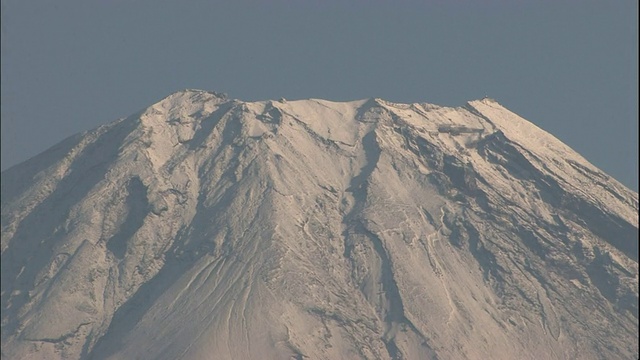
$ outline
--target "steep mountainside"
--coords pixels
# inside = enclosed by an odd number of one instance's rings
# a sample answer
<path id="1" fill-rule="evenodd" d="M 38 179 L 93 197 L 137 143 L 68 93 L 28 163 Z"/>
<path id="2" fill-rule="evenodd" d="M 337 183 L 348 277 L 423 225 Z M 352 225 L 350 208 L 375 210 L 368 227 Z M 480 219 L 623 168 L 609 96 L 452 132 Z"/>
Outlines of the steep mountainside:
<path id="1" fill-rule="evenodd" d="M 638 195 L 603 173 L 558 140 L 490 99 L 473 101 L 458 109 L 425 104 L 398 104 L 376 99 L 340 103 L 321 100 L 242 102 L 211 92 L 188 90 L 170 96 L 135 115 L 70 138 L 38 156 L 2 173 L 2 359 L 529 359 L 630 359 L 638 356 Z"/>

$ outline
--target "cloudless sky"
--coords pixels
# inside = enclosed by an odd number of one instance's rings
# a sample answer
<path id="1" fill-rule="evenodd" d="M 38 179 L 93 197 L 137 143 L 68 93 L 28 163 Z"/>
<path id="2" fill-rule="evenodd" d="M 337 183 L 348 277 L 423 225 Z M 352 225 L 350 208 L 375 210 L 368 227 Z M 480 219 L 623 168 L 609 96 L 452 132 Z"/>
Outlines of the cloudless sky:
<path id="1" fill-rule="evenodd" d="M 66 137 L 131 114 L 176 91 L 189 87 L 224 92 L 235 98 L 245 100 L 322 98 L 332 100 L 349 100 L 378 97 L 397 102 L 424 102 L 456 106 L 486 95 L 558 137 L 597 166 L 637 192 L 638 186 L 638 0 L 594 1 L 508 0 L 340 1 L 274 0 L 270 1 L 62 0 L 2 0 L 1 131 L 1 166 L 3 170 L 38 154 Z"/>

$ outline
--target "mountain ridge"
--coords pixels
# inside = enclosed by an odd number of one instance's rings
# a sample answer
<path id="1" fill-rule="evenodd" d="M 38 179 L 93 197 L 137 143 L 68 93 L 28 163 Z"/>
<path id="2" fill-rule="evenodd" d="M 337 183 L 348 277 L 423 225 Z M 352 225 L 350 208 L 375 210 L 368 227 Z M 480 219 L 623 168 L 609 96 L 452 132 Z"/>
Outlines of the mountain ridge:
<path id="1" fill-rule="evenodd" d="M 455 108 L 426 104 L 398 104 L 374 98 L 341 103 L 317 99 L 244 102 L 213 91 L 185 90 L 173 94 L 131 116 L 68 139 L 44 153 L 2 173 L 2 352 L 8 356 L 91 358 L 99 359 L 144 356 L 171 359 L 198 359 L 214 353 L 223 358 L 487 358 L 579 356 L 585 358 L 637 356 L 637 262 L 638 196 L 552 136 L 490 99 L 476 100 Z"/>

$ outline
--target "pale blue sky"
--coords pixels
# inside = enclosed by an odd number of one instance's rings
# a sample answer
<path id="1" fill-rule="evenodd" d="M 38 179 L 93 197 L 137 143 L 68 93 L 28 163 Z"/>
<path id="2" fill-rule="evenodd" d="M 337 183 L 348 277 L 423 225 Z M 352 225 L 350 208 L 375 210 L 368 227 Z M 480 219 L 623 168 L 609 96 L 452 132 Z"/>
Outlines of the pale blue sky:
<path id="1" fill-rule="evenodd" d="M 31 1 L 2 0 L 2 76 L 1 80 L 2 170 L 29 158 L 71 135 L 128 115 L 183 87 L 225 92 L 242 100 L 319 98 L 345 100 L 378 97 L 400 102 L 429 102 L 444 105 L 457 105 L 487 95 L 561 139 L 597 166 L 636 191 L 638 187 L 638 2 L 629 0 L 603 1 L 482 1 L 478 0 L 428 1 L 209 1 L 117 0 Z"/>

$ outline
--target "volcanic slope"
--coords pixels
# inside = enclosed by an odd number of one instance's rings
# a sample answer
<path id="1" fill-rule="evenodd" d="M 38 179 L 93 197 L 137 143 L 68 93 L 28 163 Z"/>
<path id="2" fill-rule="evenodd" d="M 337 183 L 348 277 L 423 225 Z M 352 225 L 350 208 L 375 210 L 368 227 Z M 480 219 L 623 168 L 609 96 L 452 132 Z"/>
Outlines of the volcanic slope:
<path id="1" fill-rule="evenodd" d="M 2 308 L 2 359 L 625 359 L 638 358 L 638 196 L 549 134 L 488 98 L 454 108 L 422 103 L 399 104 L 377 99 L 348 102 L 318 100 L 242 102 L 214 92 L 187 90 L 172 95 L 130 117 L 72 137 L 45 152 L 2 173 L 1 304 Z"/>

